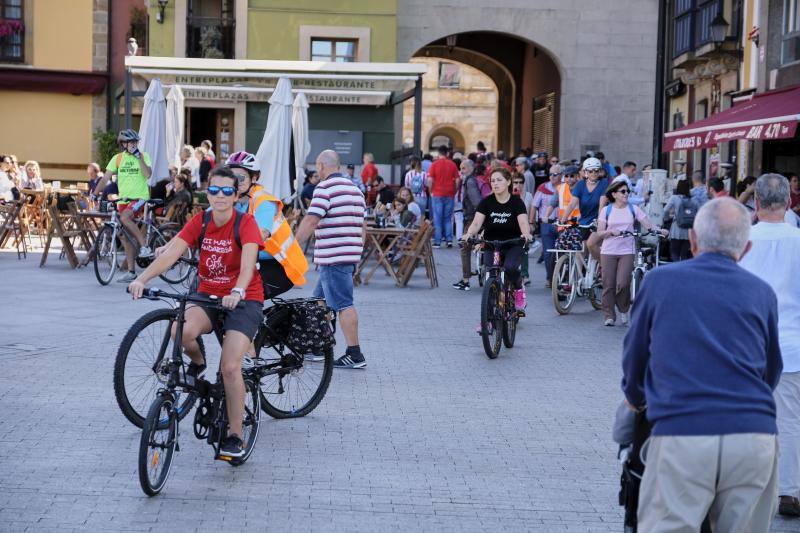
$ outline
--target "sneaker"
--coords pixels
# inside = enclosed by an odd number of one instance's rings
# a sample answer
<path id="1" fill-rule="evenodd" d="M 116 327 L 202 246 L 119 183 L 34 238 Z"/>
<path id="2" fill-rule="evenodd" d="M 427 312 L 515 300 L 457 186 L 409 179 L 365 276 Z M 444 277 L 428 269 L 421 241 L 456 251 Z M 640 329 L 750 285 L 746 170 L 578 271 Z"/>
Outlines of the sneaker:
<path id="1" fill-rule="evenodd" d="M 137 275 L 133 272 L 127 272 L 123 274 L 122 274 L 118 277 L 116 281 L 119 283 L 130 283 L 136 279 Z"/>
<path id="2" fill-rule="evenodd" d="M 530 278 L 526 277 L 527 278 L 523 278 L 523 283 L 525 286 L 529 286 L 531 283 Z"/>
<path id="3" fill-rule="evenodd" d="M 545 288 L 550 289 L 552 288 L 552 284 L 551 281 L 546 281 L 545 284 Z"/>
<path id="4" fill-rule="evenodd" d="M 470 290 L 470 286 L 469 282 L 465 282 L 462 280 L 452 284 L 452 287 L 457 290 L 465 291 L 469 291 Z"/>
<path id="5" fill-rule="evenodd" d="M 446 243 L 446 247 L 448 248 L 452 248 L 453 246 L 453 245 L 452 241 L 447 241 Z"/>
<path id="6" fill-rule="evenodd" d="M 358 354 L 346 354 L 336 360 L 333 364 L 334 368 L 359 369 L 364 369 L 367 365 L 366 361 L 363 354 Z"/>
<path id="7" fill-rule="evenodd" d="M 237 435 L 229 435 L 224 439 L 220 448 L 219 454 L 226 457 L 237 458 L 244 456 L 245 453 L 243 449 L 243 442 Z"/>
<path id="8" fill-rule="evenodd" d="M 433 249 L 439 249 L 441 248 L 441 244 L 439 243 L 434 243 L 432 246 Z"/>
<path id="9" fill-rule="evenodd" d="M 615 320 L 610 318 L 608 319 L 606 319 L 604 323 L 605 326 L 611 327 L 615 326 Z"/>
<path id="10" fill-rule="evenodd" d="M 139 257 L 142 258 L 151 258 L 155 255 L 154 254 L 150 247 L 146 246 L 142 246 L 139 251 Z"/>
<path id="11" fill-rule="evenodd" d="M 196 378 L 194 379 L 200 378 L 205 375 L 206 369 L 206 365 L 204 364 L 199 365 L 191 361 L 186 370 L 186 376 Z"/>
<path id="12" fill-rule="evenodd" d="M 628 314 L 629 313 L 620 313 L 621 324 L 625 326 L 627 326 L 629 321 Z"/>
<path id="13" fill-rule="evenodd" d="M 321 362 L 325 359 L 324 355 L 320 354 L 314 354 L 310 353 L 308 354 L 304 354 L 303 357 L 305 362 Z"/>
<path id="14" fill-rule="evenodd" d="M 800 517 L 800 499 L 790 496 L 780 496 L 780 500 L 778 509 L 778 513 L 783 516 Z"/>
<path id="15" fill-rule="evenodd" d="M 515 304 L 516 309 L 520 311 L 524 311 L 527 305 L 525 289 L 519 289 L 515 290 L 514 296 Z"/>

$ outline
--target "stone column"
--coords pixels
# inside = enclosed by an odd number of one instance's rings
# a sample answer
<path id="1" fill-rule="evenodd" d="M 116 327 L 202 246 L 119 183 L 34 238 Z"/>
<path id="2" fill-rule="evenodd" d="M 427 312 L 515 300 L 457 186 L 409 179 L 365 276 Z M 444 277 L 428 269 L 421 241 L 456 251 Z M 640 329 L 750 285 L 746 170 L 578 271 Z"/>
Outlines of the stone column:
<path id="1" fill-rule="evenodd" d="M 110 51 L 108 47 L 109 23 L 109 0 L 93 0 L 93 28 L 92 51 L 92 71 L 96 73 L 108 73 L 108 59 Z M 105 131 L 107 123 L 108 107 L 107 90 L 92 96 L 92 133 L 98 130 Z M 95 160 L 98 156 L 97 143 L 93 139 L 92 144 L 92 156 Z M 106 162 L 100 162 L 101 166 Z"/>

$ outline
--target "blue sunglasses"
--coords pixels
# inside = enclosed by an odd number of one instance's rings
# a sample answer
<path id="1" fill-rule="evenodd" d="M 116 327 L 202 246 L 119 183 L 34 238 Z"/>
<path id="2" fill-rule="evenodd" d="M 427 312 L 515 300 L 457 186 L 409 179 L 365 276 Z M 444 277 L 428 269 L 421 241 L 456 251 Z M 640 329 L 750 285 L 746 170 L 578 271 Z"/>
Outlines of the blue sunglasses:
<path id="1" fill-rule="evenodd" d="M 237 188 L 230 186 L 222 186 L 224 187 L 216 186 L 209 186 L 207 189 L 207 193 L 213 196 L 217 196 L 221 191 L 224 195 L 229 197 L 235 194 Z"/>

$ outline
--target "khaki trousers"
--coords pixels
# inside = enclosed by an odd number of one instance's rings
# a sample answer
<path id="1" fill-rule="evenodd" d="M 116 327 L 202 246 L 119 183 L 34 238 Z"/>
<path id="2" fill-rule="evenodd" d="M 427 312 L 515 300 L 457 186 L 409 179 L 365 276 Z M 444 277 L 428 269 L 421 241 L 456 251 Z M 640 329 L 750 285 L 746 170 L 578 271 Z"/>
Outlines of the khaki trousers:
<path id="1" fill-rule="evenodd" d="M 779 495 L 800 497 L 800 372 L 782 373 L 779 383 L 774 392 L 777 414 L 779 453 Z"/>
<path id="2" fill-rule="evenodd" d="M 641 487 L 638 515 L 639 531 L 650 533 L 698 533 L 705 516 L 709 515 L 712 531 L 728 533 L 746 533 L 767 532 L 777 505 L 777 439 L 775 435 L 750 433 L 715 436 L 658 436 L 650 438 L 646 452 L 646 465 Z"/>
<path id="3" fill-rule="evenodd" d="M 630 307 L 631 301 L 630 286 L 635 256 L 633 254 L 627 255 L 610 255 L 602 254 L 600 260 L 602 272 L 602 308 L 605 319 L 616 319 L 615 305 L 622 313 L 627 313 Z"/>

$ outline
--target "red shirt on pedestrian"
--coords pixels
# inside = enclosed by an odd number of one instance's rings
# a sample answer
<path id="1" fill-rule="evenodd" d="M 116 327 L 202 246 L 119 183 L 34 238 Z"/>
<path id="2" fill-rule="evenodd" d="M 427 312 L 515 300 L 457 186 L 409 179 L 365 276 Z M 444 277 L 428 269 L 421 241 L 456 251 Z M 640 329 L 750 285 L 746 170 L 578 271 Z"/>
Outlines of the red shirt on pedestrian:
<path id="1" fill-rule="evenodd" d="M 234 233 L 235 213 L 227 223 L 220 227 L 216 226 L 212 216 L 207 228 L 201 248 L 198 272 L 200 279 L 199 292 L 221 297 L 229 295 L 234 287 L 240 273 L 242 250 L 236 245 Z M 261 245 L 262 241 L 260 230 L 254 216 L 243 213 L 240 224 L 239 233 L 242 246 L 251 243 Z M 177 235 L 192 248 L 196 248 L 202 231 L 204 213 L 202 211 L 192 218 Z M 264 301 L 263 287 L 260 275 L 254 266 L 253 275 L 246 291 L 244 300 Z"/>
<path id="2" fill-rule="evenodd" d="M 365 186 L 371 184 L 374 179 L 379 175 L 377 167 L 373 162 L 368 162 L 364 167 L 361 173 L 361 177 L 362 181 Z"/>
<path id="3" fill-rule="evenodd" d="M 432 163 L 428 171 L 428 176 L 432 179 L 431 195 L 434 197 L 454 197 L 456 190 L 456 183 L 459 178 L 459 170 L 452 160 L 445 158 L 440 158 Z"/>

